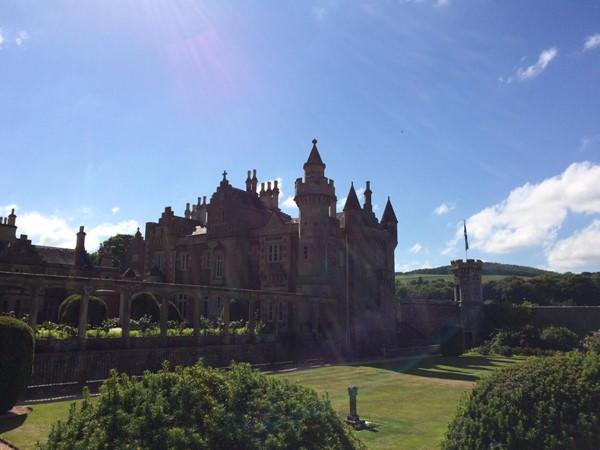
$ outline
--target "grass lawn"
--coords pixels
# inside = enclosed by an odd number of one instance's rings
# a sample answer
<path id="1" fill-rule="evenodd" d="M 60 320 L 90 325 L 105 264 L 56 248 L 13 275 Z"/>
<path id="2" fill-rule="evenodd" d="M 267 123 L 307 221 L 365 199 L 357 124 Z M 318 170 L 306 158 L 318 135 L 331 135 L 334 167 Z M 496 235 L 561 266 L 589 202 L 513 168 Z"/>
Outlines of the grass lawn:
<path id="1" fill-rule="evenodd" d="M 275 375 L 313 388 L 321 393 L 327 393 L 335 409 L 344 417 L 348 414 L 348 398 L 347 387 L 355 386 L 359 387 L 357 407 L 360 418 L 383 425 L 373 431 L 360 431 L 359 436 L 370 449 L 437 449 L 452 415 L 463 392 L 471 387 L 474 381 L 497 368 L 515 362 L 518 358 L 467 356 L 448 358 L 439 357 L 398 361 L 381 364 L 354 366 L 334 366 L 286 372 Z M 23 449 L 33 449 L 37 440 L 44 441 L 53 422 L 66 419 L 71 401 L 29 405 L 34 408 L 23 424 L 10 430 L 0 421 L 0 436 Z"/>

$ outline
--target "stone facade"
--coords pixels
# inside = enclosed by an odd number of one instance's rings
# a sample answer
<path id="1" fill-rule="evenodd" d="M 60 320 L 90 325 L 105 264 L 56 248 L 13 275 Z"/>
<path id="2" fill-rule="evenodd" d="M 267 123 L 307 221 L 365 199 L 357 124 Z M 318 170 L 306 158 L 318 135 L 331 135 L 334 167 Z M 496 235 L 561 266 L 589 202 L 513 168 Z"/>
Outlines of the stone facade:
<path id="1" fill-rule="evenodd" d="M 175 301 L 184 316 L 196 327 L 199 317 L 256 320 L 272 324 L 276 332 L 326 338 L 340 343 L 347 353 L 377 353 L 383 345 L 396 346 L 396 302 L 394 296 L 394 250 L 397 244 L 397 220 L 389 197 L 380 221 L 373 212 L 370 183 L 365 184 L 364 205 L 360 205 L 354 186 L 350 187 L 344 210 L 337 213 L 334 181 L 325 176 L 325 166 L 314 141 L 304 168 L 304 176 L 295 181 L 295 199 L 300 217 L 293 218 L 279 209 L 279 190 L 277 182 L 259 184 L 256 171 L 249 171 L 243 189 L 231 185 L 226 172 L 209 201 L 204 197 L 177 217 L 171 207 L 166 207 L 158 221 L 147 223 L 144 237 L 139 230 L 131 241 L 124 258 L 126 270 L 92 265 L 85 248 L 85 232 L 81 226 L 74 250 L 32 245 L 25 235 L 16 239 L 16 216 L 14 212 L 0 223 L 0 305 L 2 309 L 31 313 L 33 326 L 42 319 L 55 319 L 58 302 L 74 291 L 82 293 L 84 306 L 90 294 L 112 295 L 111 314 L 128 319 L 132 293 L 147 289 L 157 294 L 163 307 L 168 300 Z M 80 338 L 85 336 L 85 316 L 82 312 L 80 319 Z"/>

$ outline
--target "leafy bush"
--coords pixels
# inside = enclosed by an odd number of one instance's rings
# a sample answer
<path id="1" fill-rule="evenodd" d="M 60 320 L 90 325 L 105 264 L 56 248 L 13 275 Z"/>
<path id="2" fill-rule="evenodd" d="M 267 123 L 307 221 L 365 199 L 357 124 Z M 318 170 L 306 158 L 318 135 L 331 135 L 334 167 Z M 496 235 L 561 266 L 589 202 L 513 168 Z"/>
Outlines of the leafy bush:
<path id="1" fill-rule="evenodd" d="M 169 372 L 166 365 L 156 374 L 146 373 L 139 379 L 113 373 L 101 388 L 99 398 L 92 403 L 86 393 L 80 407 L 72 406 L 67 421 L 53 425 L 47 444 L 41 448 L 97 449 L 102 448 L 122 449 L 127 448 L 162 449 L 231 449 L 236 448 L 255 449 L 311 448 L 350 449 L 363 447 L 336 414 L 327 398 L 320 397 L 314 390 L 276 378 L 268 377 L 252 369 L 246 364 L 235 364 L 227 371 L 210 368 L 199 363 L 194 366 Z"/>
<path id="2" fill-rule="evenodd" d="M 593 351 L 600 354 L 600 330 L 597 330 L 582 339 L 581 343 L 582 347 L 588 350 Z"/>
<path id="3" fill-rule="evenodd" d="M 447 326 L 442 329 L 439 335 L 440 351 L 443 356 L 455 357 L 464 354 L 464 335 L 463 328 L 459 326 Z"/>
<path id="4" fill-rule="evenodd" d="M 38 326 L 35 335 L 36 339 L 67 339 L 75 337 L 77 334 L 77 329 L 71 326 L 64 324 L 57 324 L 53 322 L 47 321 Z"/>
<path id="5" fill-rule="evenodd" d="M 160 322 L 160 305 L 155 296 L 150 292 L 141 292 L 133 295 L 131 302 L 130 318 L 136 320 L 146 316 L 150 317 L 153 322 Z M 177 307 L 173 302 L 169 301 L 168 304 L 168 320 L 182 321 L 181 315 Z"/>
<path id="6" fill-rule="evenodd" d="M 79 321 L 79 314 L 81 298 L 81 294 L 73 294 L 65 299 L 59 306 L 59 319 L 61 323 L 76 327 L 78 327 Z M 88 324 L 95 327 L 100 326 L 108 317 L 108 309 L 106 304 L 101 298 L 94 296 L 90 296 L 88 304 Z"/>
<path id="7" fill-rule="evenodd" d="M 520 363 L 497 370 L 490 377 L 482 379 L 462 399 L 447 432 L 442 448 L 447 449 L 481 448 L 550 449 L 600 449 L 600 357 L 594 353 L 570 352 L 542 358 L 532 357 Z"/>
<path id="8" fill-rule="evenodd" d="M 0 413 L 10 410 L 24 393 L 31 379 L 33 363 L 34 341 L 33 331 L 29 326 L 19 319 L 8 316 L 0 316 Z"/>
<path id="9" fill-rule="evenodd" d="M 550 326 L 543 329 L 540 333 L 540 348 L 563 351 L 569 351 L 575 349 L 578 345 L 579 339 L 576 333 L 565 327 Z"/>

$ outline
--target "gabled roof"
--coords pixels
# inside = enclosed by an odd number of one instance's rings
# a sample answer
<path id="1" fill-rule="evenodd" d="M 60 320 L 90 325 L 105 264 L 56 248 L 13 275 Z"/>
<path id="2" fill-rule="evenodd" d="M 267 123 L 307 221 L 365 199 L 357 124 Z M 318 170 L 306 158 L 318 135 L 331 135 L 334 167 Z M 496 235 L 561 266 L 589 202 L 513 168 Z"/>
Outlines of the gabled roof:
<path id="1" fill-rule="evenodd" d="M 388 195 L 388 200 L 385 207 L 381 221 L 383 222 L 387 222 L 398 223 L 397 219 L 390 200 L 389 196 Z"/>
<path id="2" fill-rule="evenodd" d="M 344 212 L 350 210 L 359 210 L 361 209 L 356 192 L 352 182 L 348 196 L 343 209 Z"/>
<path id="3" fill-rule="evenodd" d="M 34 245 L 35 250 L 46 263 L 52 264 L 69 265 L 73 265 L 75 251 L 76 250 L 72 249 Z"/>

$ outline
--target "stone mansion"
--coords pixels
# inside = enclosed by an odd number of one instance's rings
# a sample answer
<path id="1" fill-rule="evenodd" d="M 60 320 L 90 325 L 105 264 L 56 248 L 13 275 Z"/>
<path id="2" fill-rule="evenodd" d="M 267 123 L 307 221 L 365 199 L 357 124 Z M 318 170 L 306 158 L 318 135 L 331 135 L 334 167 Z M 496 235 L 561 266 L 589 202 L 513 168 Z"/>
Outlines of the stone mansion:
<path id="1" fill-rule="evenodd" d="M 127 301 L 134 289 L 151 291 L 178 304 L 184 317 L 192 322 L 203 316 L 210 318 L 226 315 L 227 320 L 243 319 L 273 324 L 276 331 L 323 336 L 364 352 L 378 351 L 383 344 L 394 346 L 397 333 L 394 287 L 394 251 L 397 244 L 397 219 L 389 197 L 380 219 L 373 212 L 370 182 L 365 182 L 364 203 L 360 204 L 355 188 L 351 185 L 342 211 L 336 211 L 337 196 L 334 181 L 325 176 L 325 166 L 315 140 L 303 168 L 303 176 L 295 181 L 295 200 L 300 217 L 293 218 L 279 209 L 279 191 L 277 182 L 259 183 L 256 170 L 249 171 L 243 187 L 233 187 L 224 171 L 222 180 L 208 201 L 204 196 L 194 205 L 188 204 L 181 217 L 167 206 L 158 221 L 146 223 L 144 236 L 139 230 L 131 240 L 121 270 L 111 267 L 108 258 L 102 258 L 101 266 L 92 266 L 85 248 L 85 231 L 81 227 L 74 250 L 32 245 L 26 236 L 16 237 L 16 216 L 14 212 L 0 223 L 0 276 L 0 305 L 3 309 L 34 313 L 33 324 L 45 319 L 56 319 L 57 304 L 67 295 L 87 284 L 86 291 L 106 298 L 111 316 L 124 317 L 128 310 Z M 68 280 L 81 280 L 76 286 Z"/>

